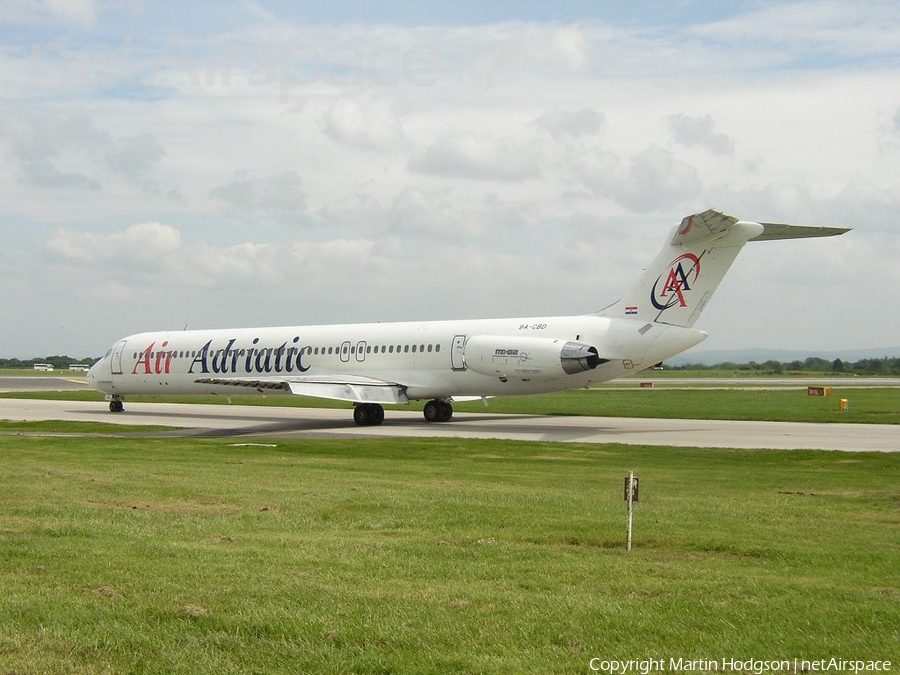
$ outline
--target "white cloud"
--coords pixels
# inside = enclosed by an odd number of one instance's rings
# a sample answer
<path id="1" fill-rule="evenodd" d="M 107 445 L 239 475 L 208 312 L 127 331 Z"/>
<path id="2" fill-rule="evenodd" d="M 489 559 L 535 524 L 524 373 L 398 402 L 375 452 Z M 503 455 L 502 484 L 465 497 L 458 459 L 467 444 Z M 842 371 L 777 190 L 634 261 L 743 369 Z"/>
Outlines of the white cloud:
<path id="1" fill-rule="evenodd" d="M 176 228 L 159 223 L 149 222 L 133 225 L 123 231 L 110 234 L 98 234 L 87 232 L 75 232 L 65 229 L 60 229 L 44 245 L 46 251 L 56 259 L 69 263 L 94 264 L 99 263 L 110 264 L 126 270 L 133 270 L 135 265 L 152 267 L 156 269 L 167 269 L 169 260 L 180 253 L 182 246 L 181 234 Z"/>
<path id="2" fill-rule="evenodd" d="M 323 119 L 323 125 L 326 133 L 337 142 L 365 149 L 384 151 L 400 149 L 407 142 L 399 119 L 385 103 L 364 102 L 354 99 L 341 98 L 333 102 Z"/>
<path id="3" fill-rule="evenodd" d="M 6 0 L 0 8 L 0 22 L 25 23 L 49 19 L 61 21 L 73 21 L 83 24 L 92 24 L 95 20 L 97 13 L 97 0 Z"/>
<path id="4" fill-rule="evenodd" d="M 693 117 L 682 114 L 668 116 L 668 124 L 674 140 L 678 143 L 688 147 L 698 145 L 718 154 L 733 154 L 734 146 L 733 140 L 728 135 L 715 132 L 716 123 L 711 116 Z"/>
<path id="5" fill-rule="evenodd" d="M 107 234 L 88 233 L 59 229 L 43 246 L 47 262 L 68 271 L 89 275 L 100 266 L 108 271 L 115 269 L 120 285 L 131 286 L 135 293 L 146 291 L 148 287 L 166 292 L 176 288 L 183 290 L 243 286 L 249 283 L 259 292 L 303 279 L 305 287 L 327 285 L 324 281 L 344 273 L 350 267 L 370 267 L 364 261 L 372 255 L 373 243 L 366 240 L 338 240 L 316 243 L 302 242 L 242 243 L 226 246 L 204 241 L 186 240 L 179 229 L 162 223 L 141 223 Z"/>
<path id="6" fill-rule="evenodd" d="M 326 204 L 316 215 L 324 224 L 369 237 L 373 236 L 425 241 L 438 248 L 444 248 L 449 242 L 470 244 L 474 242 L 490 248 L 491 234 L 537 227 L 537 218 L 528 207 L 518 204 L 506 204 L 495 194 L 487 193 L 472 201 L 460 197 L 459 190 L 452 188 L 424 189 L 410 186 L 383 202 L 366 192 L 360 192 L 344 199 Z"/>
<path id="7" fill-rule="evenodd" d="M 386 231 L 393 236 L 411 235 L 416 236 L 424 236 L 435 242 L 467 240 L 469 235 L 483 233 L 485 226 L 482 211 L 467 204 L 461 204 L 451 190 L 437 190 L 427 191 L 411 187 L 407 187 L 394 197 L 389 208 L 385 214 Z"/>
<path id="8" fill-rule="evenodd" d="M 106 153 L 105 160 L 110 170 L 121 176 L 125 176 L 135 181 L 140 181 L 153 173 L 158 162 L 165 156 L 165 152 L 152 134 L 145 133 L 135 136 L 117 139 L 111 144 Z"/>
<path id="9" fill-rule="evenodd" d="M 768 52 L 773 62 L 786 61 L 832 60 L 837 57 L 870 59 L 874 57 L 893 56 L 900 38 L 900 10 L 895 3 L 880 1 L 862 5 L 836 0 L 804 0 L 799 2 L 764 4 L 753 10 L 722 20 L 698 26 L 691 31 L 707 39 L 735 44 L 742 42 L 756 44 L 756 50 Z"/>
<path id="10" fill-rule="evenodd" d="M 683 203 L 692 201 L 701 194 L 702 186 L 697 169 L 677 159 L 668 151 L 656 145 L 652 145 L 634 156 L 625 166 L 615 154 L 598 148 L 584 155 L 573 164 L 574 172 L 584 184 L 598 195 L 609 198 L 637 213 L 645 213 L 665 209 L 672 209 Z"/>
<path id="11" fill-rule="evenodd" d="M 536 126 L 548 132 L 555 140 L 574 139 L 582 137 L 595 135 L 602 131 L 605 125 L 605 116 L 597 111 L 587 108 L 576 110 L 556 110 L 542 114 L 535 121 Z"/>
<path id="12" fill-rule="evenodd" d="M 471 135 L 450 135 L 442 138 L 409 161 L 409 169 L 429 175 L 479 180 L 520 181 L 539 176 L 539 158 L 534 149 L 507 138 L 495 139 L 478 138 Z"/>
<path id="13" fill-rule="evenodd" d="M 19 179 L 26 184 L 49 189 L 75 189 L 100 190 L 105 182 L 117 183 L 122 180 L 139 187 L 155 189 L 156 183 L 153 177 L 158 162 L 165 156 L 165 152 L 151 133 L 144 133 L 134 136 L 116 136 L 98 127 L 88 115 L 79 113 L 61 113 L 29 115 L 18 111 L 0 112 L 0 139 L 6 140 L 11 158 L 18 171 Z"/>
<path id="14" fill-rule="evenodd" d="M 86 23 L 92 23 L 97 13 L 96 0 L 44 0 L 43 4 L 47 11 L 53 15 L 63 19 L 72 19 Z"/>
<path id="15" fill-rule="evenodd" d="M 486 31 L 479 35 L 480 48 L 476 53 L 476 72 L 478 78 L 488 82 L 512 81 L 530 77 L 537 73 L 557 75 L 561 72 L 570 75 L 580 72 L 589 65 L 589 34 L 579 25 L 551 25 L 510 23 L 486 27 L 492 38 L 485 43 Z"/>
<path id="16" fill-rule="evenodd" d="M 19 171 L 19 177 L 23 182 L 49 188 L 69 188 L 99 190 L 101 183 L 94 177 L 84 172 L 82 167 L 96 162 L 96 156 L 109 142 L 107 137 L 96 130 L 86 115 L 74 115 L 47 117 L 41 116 L 32 117 L 9 111 L 0 121 L 0 137 L 5 137 L 10 148 L 10 153 Z"/>
<path id="17" fill-rule="evenodd" d="M 250 217 L 262 215 L 274 216 L 292 221 L 304 220 L 306 213 L 306 201 L 300 176 L 295 171 L 287 171 L 277 175 L 253 178 L 240 174 L 227 183 L 211 190 L 209 196 Z"/>

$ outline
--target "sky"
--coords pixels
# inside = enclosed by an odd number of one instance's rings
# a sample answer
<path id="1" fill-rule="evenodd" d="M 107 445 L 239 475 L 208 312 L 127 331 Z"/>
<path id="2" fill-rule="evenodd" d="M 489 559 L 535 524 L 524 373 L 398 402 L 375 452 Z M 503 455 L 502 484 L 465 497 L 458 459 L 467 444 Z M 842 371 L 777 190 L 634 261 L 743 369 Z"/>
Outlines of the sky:
<path id="1" fill-rule="evenodd" d="M 592 313 L 622 296 L 683 216 L 714 208 L 746 220 L 855 228 L 841 238 L 748 244 L 696 325 L 711 334 L 700 350 L 761 348 L 829 351 L 897 346 L 900 321 L 895 291 L 900 285 L 900 6 L 895 2 L 587 2 L 366 2 L 83 0 L 3 0 L 0 11 L 0 357 L 100 356 L 120 337 L 145 330 Z"/>

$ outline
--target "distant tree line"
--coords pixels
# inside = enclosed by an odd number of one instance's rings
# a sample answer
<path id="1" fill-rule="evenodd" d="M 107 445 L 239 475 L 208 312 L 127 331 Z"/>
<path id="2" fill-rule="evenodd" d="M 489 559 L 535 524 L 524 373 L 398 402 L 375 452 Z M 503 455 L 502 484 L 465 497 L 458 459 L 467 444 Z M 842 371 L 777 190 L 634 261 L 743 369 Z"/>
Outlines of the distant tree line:
<path id="1" fill-rule="evenodd" d="M 752 374 L 766 374 L 775 375 L 790 374 L 794 372 L 815 372 L 867 376 L 891 375 L 900 376 L 900 358 L 894 357 L 860 359 L 855 362 L 847 362 L 839 358 L 832 361 L 816 357 L 810 357 L 804 360 L 797 360 L 786 362 L 771 360 L 761 363 L 754 362 L 744 363 L 725 362 L 713 365 L 687 364 L 676 366 L 665 366 L 671 370 L 729 370 Z"/>
<path id="2" fill-rule="evenodd" d="M 11 369 L 33 369 L 35 363 L 50 364 L 56 369 L 66 369 L 73 364 L 79 364 L 92 365 L 100 359 L 96 357 L 82 358 L 77 358 L 64 355 L 55 355 L 51 356 L 29 359 L 5 358 L 0 358 L 0 368 Z"/>

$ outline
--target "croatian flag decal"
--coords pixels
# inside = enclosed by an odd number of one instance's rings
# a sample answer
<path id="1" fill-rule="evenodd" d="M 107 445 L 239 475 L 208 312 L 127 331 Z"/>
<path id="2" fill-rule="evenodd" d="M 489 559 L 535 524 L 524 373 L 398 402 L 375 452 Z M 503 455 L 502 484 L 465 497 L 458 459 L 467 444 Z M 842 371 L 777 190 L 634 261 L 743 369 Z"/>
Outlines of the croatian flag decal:
<path id="1" fill-rule="evenodd" d="M 626 306 L 625 309 L 625 314 L 628 315 L 636 315 L 638 312 L 638 307 L 636 306 Z"/>

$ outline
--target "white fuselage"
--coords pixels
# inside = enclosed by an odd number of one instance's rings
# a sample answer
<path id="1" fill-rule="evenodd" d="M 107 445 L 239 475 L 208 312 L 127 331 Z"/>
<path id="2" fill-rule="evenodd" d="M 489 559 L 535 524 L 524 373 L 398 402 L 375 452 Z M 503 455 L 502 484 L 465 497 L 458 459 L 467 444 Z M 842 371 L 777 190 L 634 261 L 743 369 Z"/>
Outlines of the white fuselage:
<path id="1" fill-rule="evenodd" d="M 703 340 L 707 334 L 699 330 L 639 320 L 586 315 L 582 316 L 248 328 L 151 332 L 132 335 L 119 341 L 88 373 L 89 386 L 111 395 L 152 394 L 203 394 L 272 393 L 261 387 L 246 386 L 237 391 L 233 385 L 215 384 L 210 380 L 255 380 L 365 377 L 382 382 L 402 383 L 408 400 L 531 394 L 583 387 L 646 368 L 683 351 Z M 602 363 L 570 374 L 559 369 L 559 360 L 546 357 L 567 342 L 594 347 Z"/>

